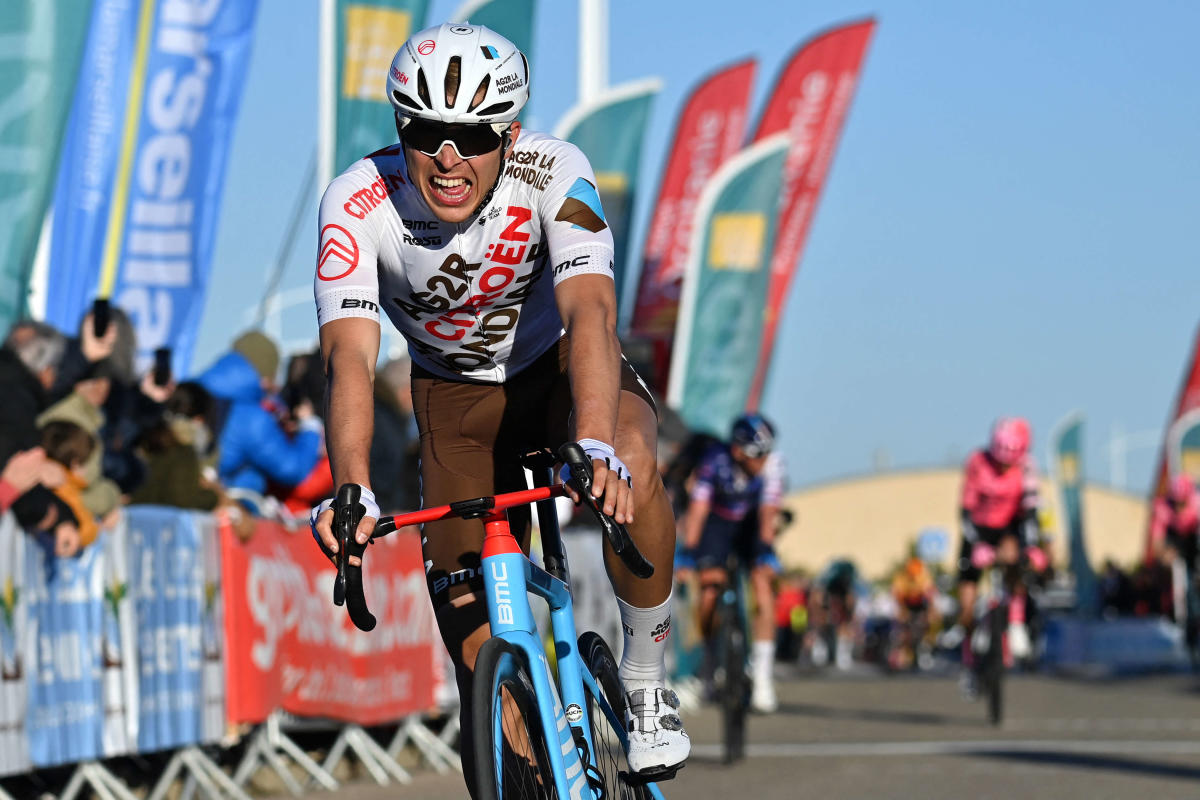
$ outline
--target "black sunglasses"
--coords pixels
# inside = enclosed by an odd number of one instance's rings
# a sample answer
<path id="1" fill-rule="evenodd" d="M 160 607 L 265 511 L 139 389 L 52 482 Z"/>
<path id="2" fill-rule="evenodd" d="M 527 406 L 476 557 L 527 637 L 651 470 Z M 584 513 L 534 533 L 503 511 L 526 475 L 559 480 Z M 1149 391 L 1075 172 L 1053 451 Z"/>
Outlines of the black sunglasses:
<path id="1" fill-rule="evenodd" d="M 508 127 L 507 123 L 498 131 L 490 124 L 444 124 L 411 118 L 401 129 L 401 136 L 406 145 L 428 156 L 435 157 L 448 141 L 462 159 L 470 159 L 493 151 L 500 147 L 502 140 L 502 134 Z"/>

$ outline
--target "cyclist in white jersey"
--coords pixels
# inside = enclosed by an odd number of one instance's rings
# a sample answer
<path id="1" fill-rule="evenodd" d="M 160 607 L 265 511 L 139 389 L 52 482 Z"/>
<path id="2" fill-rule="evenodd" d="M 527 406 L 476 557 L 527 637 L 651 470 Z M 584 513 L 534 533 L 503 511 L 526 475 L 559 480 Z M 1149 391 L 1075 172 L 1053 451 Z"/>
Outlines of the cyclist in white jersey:
<path id="1" fill-rule="evenodd" d="M 369 488 L 368 458 L 372 429 L 372 381 L 378 353 L 380 309 L 406 337 L 412 359 L 414 409 L 420 431 L 423 506 L 520 488 L 523 477 L 513 461 L 522 449 L 576 440 L 593 459 L 595 492 L 606 512 L 622 523 L 657 569 L 651 579 L 638 579 L 606 548 L 606 563 L 617 597 L 625 635 L 620 674 L 627 690 L 631 769 L 666 777 L 686 759 L 691 745 L 677 714 L 678 700 L 664 685 L 675 526 L 655 462 L 657 417 L 650 395 L 619 351 L 613 274 L 614 246 L 587 159 L 573 144 L 524 129 L 516 119 L 529 96 L 527 59 L 512 43 L 482 25 L 446 24 L 416 33 L 396 54 L 386 80 L 401 142 L 357 161 L 327 187 L 319 210 L 320 246 L 314 284 L 322 350 L 328 379 L 326 424 L 334 484 L 358 483 L 368 512 L 356 534 L 360 544 L 368 541 L 379 513 Z M 479 554 L 484 533 L 480 519 L 437 522 L 422 537 L 429 588 L 443 637 L 457 667 L 464 724 L 470 719 L 470 675 L 478 649 L 489 636 Z M 336 551 L 330 500 L 313 510 L 314 534 L 325 551 Z"/>

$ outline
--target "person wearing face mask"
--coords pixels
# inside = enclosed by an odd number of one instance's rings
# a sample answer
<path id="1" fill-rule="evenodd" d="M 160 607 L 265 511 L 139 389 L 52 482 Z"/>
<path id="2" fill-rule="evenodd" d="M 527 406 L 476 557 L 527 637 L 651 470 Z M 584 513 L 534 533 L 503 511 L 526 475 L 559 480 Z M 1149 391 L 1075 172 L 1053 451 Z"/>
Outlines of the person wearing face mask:
<path id="1" fill-rule="evenodd" d="M 594 494 L 605 512 L 624 525 L 656 570 L 649 579 L 638 579 L 606 546 L 606 559 L 626 637 L 619 672 L 627 691 L 630 769 L 659 780 L 674 774 L 691 752 L 674 693 L 665 687 L 675 527 L 671 507 L 656 468 L 657 413 L 650 394 L 622 353 L 616 333 L 613 242 L 591 166 L 576 145 L 522 127 L 518 117 L 529 97 L 531 78 L 526 58 L 512 42 L 481 25 L 449 23 L 417 32 L 396 53 L 385 80 L 400 142 L 358 160 L 328 186 L 321 201 L 314 289 L 328 389 L 326 433 L 335 486 L 358 483 L 367 512 L 356 532 L 359 544 L 368 542 L 380 513 L 373 494 L 370 464 L 375 370 L 379 353 L 381 311 L 406 338 L 412 362 L 411 388 L 420 441 L 421 500 L 424 507 L 526 487 L 516 458 L 526 450 L 576 441 L 592 459 Z M 490 636 L 480 557 L 485 527 L 480 519 L 442 521 L 430 526 L 423 545 L 429 588 L 442 636 L 457 667 L 464 726 L 471 724 L 470 689 L 476 654 Z M 332 498 L 312 511 L 313 534 L 327 555 L 337 548 Z M 528 546 L 528 509 L 509 513 L 515 533 Z M 463 753 L 468 776 L 474 754 Z"/>
<path id="2" fill-rule="evenodd" d="M 202 464 L 211 458 L 212 435 L 208 423 L 214 408 L 213 398 L 198 382 L 181 382 L 168 399 L 162 419 L 139 437 L 138 448 L 147 462 L 147 480 L 132 493 L 131 502 L 137 504 L 167 505 L 185 509 L 212 510 L 217 507 L 220 498 L 216 488 L 203 477 Z"/>

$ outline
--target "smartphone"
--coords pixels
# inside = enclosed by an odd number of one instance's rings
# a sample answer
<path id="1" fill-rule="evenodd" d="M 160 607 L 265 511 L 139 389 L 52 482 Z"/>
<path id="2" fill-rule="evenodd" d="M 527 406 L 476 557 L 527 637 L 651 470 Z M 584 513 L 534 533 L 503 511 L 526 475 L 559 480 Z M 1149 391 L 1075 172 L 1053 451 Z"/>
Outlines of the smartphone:
<path id="1" fill-rule="evenodd" d="M 167 347 L 163 347 L 155 349 L 154 358 L 154 363 L 152 379 L 154 384 L 160 387 L 165 386 L 170 382 L 171 376 L 171 348 Z"/>
<path id="2" fill-rule="evenodd" d="M 92 307 L 92 323 L 93 333 L 96 338 L 102 338 L 107 330 L 110 319 L 109 306 L 109 302 L 107 298 L 98 298 L 94 299 Z"/>

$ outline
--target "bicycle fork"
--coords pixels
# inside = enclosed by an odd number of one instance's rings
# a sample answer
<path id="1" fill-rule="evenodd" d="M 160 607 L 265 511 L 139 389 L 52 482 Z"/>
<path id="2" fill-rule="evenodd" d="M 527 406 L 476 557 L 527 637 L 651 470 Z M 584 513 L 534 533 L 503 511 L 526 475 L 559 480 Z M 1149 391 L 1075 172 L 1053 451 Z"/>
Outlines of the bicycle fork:
<path id="1" fill-rule="evenodd" d="M 486 534 L 481 556 L 492 636 L 502 638 L 517 646 L 525 655 L 534 687 L 540 722 L 554 768 L 554 780 L 559 797 L 575 800 L 590 800 L 592 794 L 584 766 L 580 760 L 573 734 L 548 665 L 543 647 L 538 639 L 527 592 L 534 590 L 550 599 L 553 586 L 540 586 L 539 577 L 555 580 L 540 570 L 533 572 L 534 566 L 521 550 L 511 533 L 505 512 L 493 512 L 484 517 Z M 576 669 L 570 658 L 559 662 L 559 669 Z M 552 615 L 561 614 L 563 609 L 552 607 Z"/>

